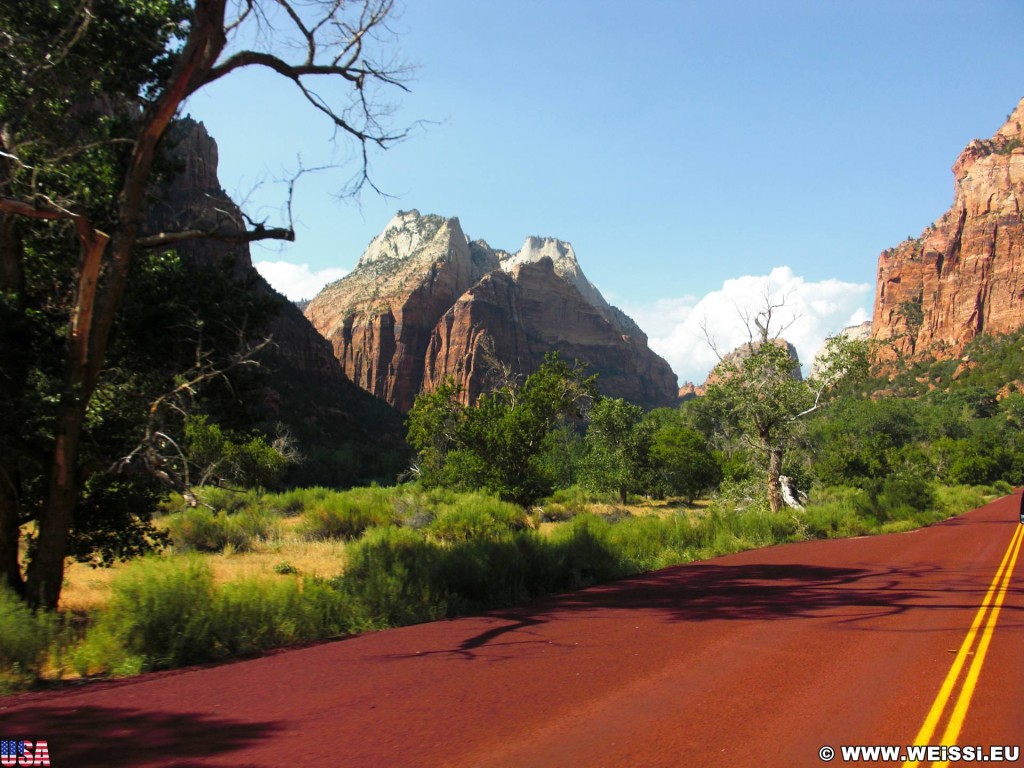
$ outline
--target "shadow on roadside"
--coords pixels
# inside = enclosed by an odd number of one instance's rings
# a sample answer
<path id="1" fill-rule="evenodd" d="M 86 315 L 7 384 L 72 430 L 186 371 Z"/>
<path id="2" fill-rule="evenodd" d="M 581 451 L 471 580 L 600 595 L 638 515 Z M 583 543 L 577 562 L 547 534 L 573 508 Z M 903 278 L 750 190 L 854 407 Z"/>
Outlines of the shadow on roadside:
<path id="1" fill-rule="evenodd" d="M 189 768 L 191 759 L 203 759 L 235 751 L 272 736 L 280 728 L 272 722 L 251 722 L 186 713 L 147 712 L 125 708 L 89 706 L 27 707 L 1 713 L 3 739 L 47 740 L 51 764 L 55 766 L 73 766 L 77 768 L 161 765 Z M 235 768 L 246 768 L 242 763 Z"/>

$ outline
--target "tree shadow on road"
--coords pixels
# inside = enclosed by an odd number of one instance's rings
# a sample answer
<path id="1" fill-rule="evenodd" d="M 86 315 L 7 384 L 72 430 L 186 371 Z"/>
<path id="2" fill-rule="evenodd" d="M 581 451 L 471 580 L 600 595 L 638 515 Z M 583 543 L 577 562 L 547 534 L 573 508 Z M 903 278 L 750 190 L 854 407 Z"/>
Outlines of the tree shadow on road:
<path id="1" fill-rule="evenodd" d="M 535 636 L 534 628 L 550 621 L 584 613 L 599 619 L 613 617 L 618 612 L 633 618 L 653 617 L 660 621 L 694 622 L 811 619 L 878 630 L 877 621 L 920 607 L 943 610 L 972 610 L 980 605 L 988 585 L 974 585 L 952 590 L 940 579 L 928 578 L 943 573 L 939 565 L 921 564 L 874 569 L 801 564 L 796 563 L 727 565 L 703 563 L 676 567 L 575 592 L 545 598 L 530 604 L 488 614 L 491 622 L 485 631 L 466 637 L 458 646 L 440 652 L 472 657 L 477 650 L 493 644 L 508 645 L 536 642 L 523 636 L 523 631 Z M 1004 604 L 1002 625 L 1018 608 Z"/>
<path id="2" fill-rule="evenodd" d="M 280 727 L 273 723 L 211 717 L 190 713 L 150 712 L 128 708 L 66 705 L 54 707 L 31 705 L 23 708 L 1 711 L 2 730 L 4 739 L 26 739 L 47 742 L 51 763 L 55 766 L 75 766 L 79 768 L 102 766 L 111 768 L 140 765 L 163 765 L 185 768 L 199 763 L 194 761 L 235 751 L 272 736 Z"/>

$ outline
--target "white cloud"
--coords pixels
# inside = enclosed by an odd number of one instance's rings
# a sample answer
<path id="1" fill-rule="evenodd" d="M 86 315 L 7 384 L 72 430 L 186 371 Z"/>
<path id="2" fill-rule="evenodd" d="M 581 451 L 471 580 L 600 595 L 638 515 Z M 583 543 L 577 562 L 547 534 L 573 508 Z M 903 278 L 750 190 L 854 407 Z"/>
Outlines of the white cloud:
<path id="1" fill-rule="evenodd" d="M 277 290 L 293 301 L 313 298 L 328 283 L 339 279 L 349 273 L 347 269 L 339 268 L 328 268 L 313 272 L 308 264 L 295 264 L 282 260 L 280 261 L 265 261 L 255 262 L 254 266 L 265 279 Z"/>
<path id="2" fill-rule="evenodd" d="M 779 324 L 791 324 L 782 335 L 796 347 L 806 375 L 815 354 L 829 335 L 870 318 L 873 287 L 867 284 L 849 283 L 834 279 L 811 283 L 794 274 L 791 268 L 785 266 L 773 268 L 768 275 L 739 277 L 725 281 L 721 289 L 710 293 L 699 299 L 692 296 L 662 299 L 646 305 L 627 305 L 622 307 L 649 336 L 650 347 L 668 361 L 681 381 L 702 383 L 718 360 L 703 334 L 703 324 L 723 355 L 748 340 L 747 331 L 740 314 L 745 311 L 751 315 L 764 306 L 766 293 L 775 303 L 784 300 L 785 306 L 776 316 Z"/>

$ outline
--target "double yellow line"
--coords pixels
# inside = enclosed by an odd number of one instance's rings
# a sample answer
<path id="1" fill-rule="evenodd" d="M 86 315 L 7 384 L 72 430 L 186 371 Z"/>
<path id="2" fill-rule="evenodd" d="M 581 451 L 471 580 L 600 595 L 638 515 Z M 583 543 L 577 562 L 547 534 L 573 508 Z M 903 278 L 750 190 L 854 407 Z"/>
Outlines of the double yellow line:
<path id="1" fill-rule="evenodd" d="M 956 744 L 980 674 L 1008 587 L 1024 538 L 1024 525 L 1017 525 L 1013 536 L 966 637 L 959 650 L 940 690 L 914 742 L 917 746 L 937 743 L 948 746 Z M 974 655 L 941 738 L 938 742 L 932 741 L 972 648 Z M 919 764 L 916 760 L 905 764 L 910 768 Z M 947 766 L 946 762 L 932 764 L 937 768 Z M 981 634 L 976 647 L 975 642 L 981 627 Z"/>

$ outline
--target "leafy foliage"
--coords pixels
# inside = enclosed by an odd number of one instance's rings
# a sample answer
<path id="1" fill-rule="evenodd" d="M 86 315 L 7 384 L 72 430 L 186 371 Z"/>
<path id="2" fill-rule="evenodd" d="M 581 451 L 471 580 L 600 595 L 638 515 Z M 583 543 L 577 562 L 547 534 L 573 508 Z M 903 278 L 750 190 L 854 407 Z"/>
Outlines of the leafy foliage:
<path id="1" fill-rule="evenodd" d="M 679 424 L 667 424 L 655 433 L 651 451 L 651 463 L 655 476 L 655 483 L 660 493 L 679 496 L 689 503 L 702 494 L 717 487 L 723 477 L 721 465 L 709 449 L 703 436 L 695 429 Z"/>
<path id="2" fill-rule="evenodd" d="M 501 389 L 481 396 L 475 408 L 469 408 L 458 402 L 459 390 L 450 382 L 434 392 L 419 397 L 410 411 L 408 441 L 418 452 L 420 478 L 429 486 L 442 486 L 468 490 L 482 487 L 520 505 L 528 505 L 550 493 L 553 487 L 550 465 L 544 458 L 548 437 L 559 425 L 582 417 L 595 393 L 594 377 L 585 378 L 583 368 L 570 366 L 551 352 L 537 371 L 527 377 L 522 385 L 510 381 Z"/>
<path id="3" fill-rule="evenodd" d="M 644 420 L 642 408 L 620 399 L 602 398 L 596 402 L 591 410 L 585 443 L 587 451 L 584 461 L 584 478 L 587 485 L 598 490 L 617 492 L 621 503 L 626 504 L 627 493 L 645 490 L 650 486 L 651 445 L 653 438 L 652 425 Z"/>
<path id="4" fill-rule="evenodd" d="M 760 453 L 766 468 L 766 487 L 771 510 L 778 513 L 783 504 L 780 483 L 786 452 L 799 442 L 806 418 L 824 406 L 843 381 L 862 376 L 867 371 L 868 350 L 866 344 L 839 337 L 830 339 L 821 361 L 821 372 L 816 378 L 805 381 L 801 379 L 796 362 L 772 325 L 774 312 L 783 307 L 768 300 L 765 307 L 752 319 L 752 341 L 745 347 L 743 356 L 723 359 L 715 371 L 716 380 L 708 387 L 704 415 L 712 418 L 706 428 L 721 425 L 722 431 L 742 438 L 747 446 Z M 754 327 L 760 336 L 753 339 Z"/>

